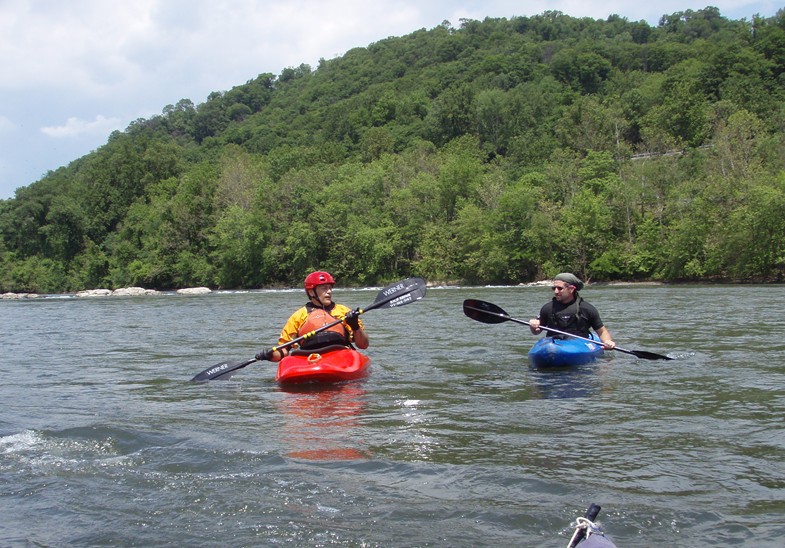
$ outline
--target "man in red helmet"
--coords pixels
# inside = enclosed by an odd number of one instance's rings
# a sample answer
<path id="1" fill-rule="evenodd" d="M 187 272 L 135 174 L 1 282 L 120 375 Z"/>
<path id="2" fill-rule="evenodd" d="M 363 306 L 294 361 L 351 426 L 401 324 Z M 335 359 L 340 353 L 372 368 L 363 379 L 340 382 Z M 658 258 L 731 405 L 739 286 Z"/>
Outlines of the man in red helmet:
<path id="1" fill-rule="evenodd" d="M 305 349 L 320 348 L 336 344 L 350 346 L 352 343 L 362 350 L 369 346 L 369 340 L 363 328 L 358 312 L 332 300 L 332 292 L 335 280 L 327 271 L 316 271 L 305 277 L 304 286 L 310 301 L 292 314 L 282 330 L 279 340 L 279 346 L 340 319 L 343 321 L 307 339 L 300 347 Z M 286 354 L 286 349 L 280 349 L 274 352 L 266 348 L 255 357 L 261 360 L 280 361 Z"/>

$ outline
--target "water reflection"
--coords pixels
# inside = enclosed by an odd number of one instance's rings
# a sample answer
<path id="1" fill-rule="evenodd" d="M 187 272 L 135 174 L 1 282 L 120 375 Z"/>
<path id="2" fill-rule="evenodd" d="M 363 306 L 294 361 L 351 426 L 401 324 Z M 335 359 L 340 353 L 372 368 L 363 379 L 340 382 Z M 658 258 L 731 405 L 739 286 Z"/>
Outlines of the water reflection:
<path id="1" fill-rule="evenodd" d="M 534 397 L 542 399 L 559 399 L 586 398 L 600 393 L 604 388 L 604 374 L 605 360 L 597 360 L 590 363 L 572 367 L 540 369 L 530 368 L 530 383 L 535 389 Z"/>
<path id="2" fill-rule="evenodd" d="M 282 398 L 276 403 L 284 420 L 282 432 L 282 441 L 289 448 L 285 454 L 289 457 L 312 460 L 346 460 L 367 459 L 372 455 L 362 441 L 359 418 L 367 404 L 366 392 L 362 382 L 355 381 L 333 385 L 305 385 L 294 388 L 281 388 Z"/>

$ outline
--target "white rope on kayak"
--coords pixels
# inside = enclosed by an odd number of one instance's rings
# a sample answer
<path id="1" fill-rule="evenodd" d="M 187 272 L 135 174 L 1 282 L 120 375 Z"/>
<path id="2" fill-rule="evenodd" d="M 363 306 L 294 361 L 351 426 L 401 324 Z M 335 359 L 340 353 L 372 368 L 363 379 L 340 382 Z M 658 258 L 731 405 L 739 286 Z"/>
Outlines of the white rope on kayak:
<path id="1" fill-rule="evenodd" d="M 605 536 L 600 527 L 585 517 L 579 517 L 576 519 L 577 523 L 576 528 L 567 546 L 568 548 L 572 548 L 578 544 L 578 542 L 588 539 L 591 535 L 596 534 L 604 537 Z"/>

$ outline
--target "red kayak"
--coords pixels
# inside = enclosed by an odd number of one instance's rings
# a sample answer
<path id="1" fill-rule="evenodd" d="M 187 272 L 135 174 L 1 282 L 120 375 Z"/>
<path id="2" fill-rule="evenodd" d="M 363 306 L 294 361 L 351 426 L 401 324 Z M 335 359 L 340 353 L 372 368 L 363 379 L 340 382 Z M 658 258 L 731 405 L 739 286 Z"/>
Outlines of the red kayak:
<path id="1" fill-rule="evenodd" d="M 353 349 L 338 345 L 334 345 L 318 350 L 294 350 L 279 363 L 275 381 L 281 384 L 316 383 L 332 383 L 363 378 L 368 376 L 371 358 Z"/>

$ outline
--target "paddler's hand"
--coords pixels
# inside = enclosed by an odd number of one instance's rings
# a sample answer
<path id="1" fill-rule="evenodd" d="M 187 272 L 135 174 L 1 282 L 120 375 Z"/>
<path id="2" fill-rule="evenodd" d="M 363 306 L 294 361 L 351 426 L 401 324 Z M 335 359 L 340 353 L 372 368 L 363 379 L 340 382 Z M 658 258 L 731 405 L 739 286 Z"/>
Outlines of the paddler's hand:
<path id="1" fill-rule="evenodd" d="M 354 309 L 347 313 L 344 320 L 349 327 L 354 331 L 358 330 L 360 329 L 359 320 L 359 313 L 358 309 Z"/>
<path id="2" fill-rule="evenodd" d="M 255 355 L 256 360 L 265 361 L 272 361 L 273 354 L 273 350 L 270 348 L 266 348 L 261 351 Z"/>
<path id="3" fill-rule="evenodd" d="M 539 334 L 541 331 L 540 324 L 540 320 L 538 319 L 531 319 L 529 322 L 530 329 L 533 334 Z"/>

